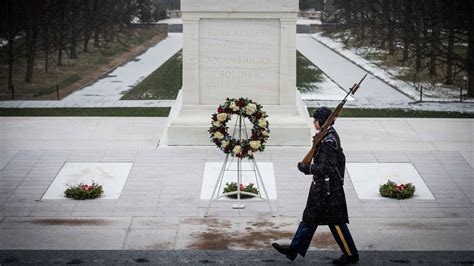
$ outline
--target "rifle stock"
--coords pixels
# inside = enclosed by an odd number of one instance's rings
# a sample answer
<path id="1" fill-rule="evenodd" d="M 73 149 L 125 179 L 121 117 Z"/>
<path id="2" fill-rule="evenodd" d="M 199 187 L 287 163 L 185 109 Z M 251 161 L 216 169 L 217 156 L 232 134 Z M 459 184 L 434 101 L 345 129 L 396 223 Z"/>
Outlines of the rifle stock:
<path id="1" fill-rule="evenodd" d="M 338 116 L 347 100 L 347 98 L 351 93 L 353 94 L 359 89 L 360 85 L 366 77 L 367 75 L 366 73 L 363 78 L 357 83 L 352 86 L 352 87 L 341 102 L 331 114 L 329 117 L 321 127 L 320 131 L 313 137 L 313 142 L 312 146 L 310 150 L 305 156 L 302 161 L 304 163 L 311 163 L 314 153 L 315 153 L 318 146 L 324 137 L 331 126 Z"/>

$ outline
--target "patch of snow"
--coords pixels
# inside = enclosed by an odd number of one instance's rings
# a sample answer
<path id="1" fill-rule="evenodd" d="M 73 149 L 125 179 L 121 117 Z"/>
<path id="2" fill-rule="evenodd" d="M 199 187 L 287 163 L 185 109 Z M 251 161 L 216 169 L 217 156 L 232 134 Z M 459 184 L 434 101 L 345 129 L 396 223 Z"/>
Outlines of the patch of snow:
<path id="1" fill-rule="evenodd" d="M 322 25 L 321 21 L 318 19 L 310 19 L 298 18 L 297 23 L 297 25 Z"/>
<path id="2" fill-rule="evenodd" d="M 341 101 L 345 96 L 348 93 L 342 89 L 335 83 L 328 78 L 324 76 L 322 82 L 312 84 L 312 91 L 301 91 L 301 96 L 303 100 L 312 100 L 333 101 Z M 348 97 L 348 101 L 353 101 L 355 100 L 351 95 Z"/>
<path id="3" fill-rule="evenodd" d="M 347 59 L 388 84 L 396 88 L 413 99 L 420 99 L 420 91 L 412 84 L 398 79 L 393 75 L 399 73 L 397 70 L 393 71 L 386 70 L 375 64 L 374 61 L 370 61 L 355 53 L 359 52 L 363 54 L 364 48 L 356 50 L 356 52 L 352 50 L 346 49 L 342 42 L 323 36 L 322 33 L 318 33 L 310 35 L 316 40 L 343 56 Z M 459 90 L 454 90 L 447 86 L 426 86 L 429 84 L 419 84 L 428 89 L 423 90 L 423 101 L 443 101 L 450 102 L 459 99 Z M 469 102 L 474 102 L 474 99 L 468 99 Z"/>
<path id="4" fill-rule="evenodd" d="M 169 19 L 165 19 L 157 21 L 156 23 L 174 24 L 182 24 L 182 19 L 180 18 L 167 18 Z"/>

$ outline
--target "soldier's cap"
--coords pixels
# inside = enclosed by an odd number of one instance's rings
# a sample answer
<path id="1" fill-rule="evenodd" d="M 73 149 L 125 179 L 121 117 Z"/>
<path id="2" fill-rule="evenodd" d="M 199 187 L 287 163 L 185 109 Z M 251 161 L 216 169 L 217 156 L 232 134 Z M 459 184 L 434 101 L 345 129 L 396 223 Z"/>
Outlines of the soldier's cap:
<path id="1" fill-rule="evenodd" d="M 321 107 L 317 109 L 313 112 L 313 118 L 319 121 L 320 126 L 322 126 L 324 123 L 329 117 L 332 113 L 332 112 L 329 108 L 325 107 Z"/>

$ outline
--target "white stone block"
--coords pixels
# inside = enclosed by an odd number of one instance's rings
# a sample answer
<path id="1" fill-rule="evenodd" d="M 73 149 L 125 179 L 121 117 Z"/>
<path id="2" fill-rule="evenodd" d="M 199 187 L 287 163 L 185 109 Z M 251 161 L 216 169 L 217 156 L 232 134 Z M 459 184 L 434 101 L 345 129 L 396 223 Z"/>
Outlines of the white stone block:
<path id="1" fill-rule="evenodd" d="M 433 195 L 417 171 L 411 163 L 347 163 L 346 166 L 357 195 L 359 199 L 389 199 L 380 196 L 379 189 L 380 186 L 390 180 L 398 184 L 403 183 L 412 183 L 416 189 L 414 196 L 410 199 L 434 199 Z"/>
<path id="2" fill-rule="evenodd" d="M 131 169 L 133 163 L 66 163 L 56 177 L 45 194 L 43 195 L 42 199 L 65 199 L 64 192 L 68 187 L 68 185 L 76 185 L 82 183 L 91 185 L 93 181 L 103 187 L 104 193 L 99 199 L 118 199 L 120 195 Z"/>

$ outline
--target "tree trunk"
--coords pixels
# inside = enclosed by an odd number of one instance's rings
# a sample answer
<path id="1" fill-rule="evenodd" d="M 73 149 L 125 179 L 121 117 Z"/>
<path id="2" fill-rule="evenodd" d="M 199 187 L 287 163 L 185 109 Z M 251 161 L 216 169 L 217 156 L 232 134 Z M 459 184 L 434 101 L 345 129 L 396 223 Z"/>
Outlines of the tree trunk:
<path id="1" fill-rule="evenodd" d="M 64 42 L 65 20 L 65 15 L 66 3 L 67 2 L 63 1 L 58 2 L 60 3 L 59 9 L 60 11 L 58 19 L 58 36 L 57 51 L 57 66 L 62 66 L 62 62 L 64 46 Z"/>
<path id="2" fill-rule="evenodd" d="M 33 78 L 34 67 L 36 54 L 37 38 L 39 30 L 40 15 L 41 9 L 41 1 L 26 1 L 26 14 L 28 21 L 26 32 L 27 52 L 27 65 L 25 77 L 25 82 L 30 83 L 32 82 Z"/>
<path id="3" fill-rule="evenodd" d="M 100 46 L 99 37 L 99 32 L 100 30 L 98 26 L 96 26 L 96 28 L 94 32 L 94 41 L 93 43 L 94 47 L 98 47 Z"/>
<path id="4" fill-rule="evenodd" d="M 455 14 L 452 14 L 449 19 L 449 24 L 448 43 L 447 52 L 446 71 L 446 75 L 445 84 L 448 85 L 452 85 L 453 83 L 453 62 L 454 42 L 454 23 L 452 20 L 452 16 Z"/>
<path id="5" fill-rule="evenodd" d="M 60 30 L 58 41 L 58 45 L 57 62 L 57 66 L 62 66 L 63 43 L 63 35 Z"/>
<path id="6" fill-rule="evenodd" d="M 472 97 L 474 97 L 474 21 L 471 21 L 470 26 L 469 33 L 469 37 L 467 53 L 467 66 L 468 86 L 468 95 Z M 471 12 L 474 12 L 474 8 L 471 8 Z"/>
<path id="7" fill-rule="evenodd" d="M 72 59 L 77 59 L 77 20 L 79 19 L 77 16 L 78 11 L 77 13 L 78 8 L 76 4 L 76 1 L 71 1 L 72 16 L 71 17 L 71 24 L 69 25 L 69 29 L 70 49 L 70 54 L 69 58 Z"/>
<path id="8" fill-rule="evenodd" d="M 419 32 L 416 32 L 415 35 L 414 44 L 415 42 L 415 67 L 417 72 L 421 70 L 422 64 L 422 56 L 420 35 Z"/>
<path id="9" fill-rule="evenodd" d="M 405 37 L 404 40 L 403 48 L 402 59 L 402 64 L 405 65 L 405 63 L 408 59 L 409 55 L 409 49 L 410 45 L 409 42 L 408 37 Z"/>
<path id="10" fill-rule="evenodd" d="M 14 42 L 14 37 L 13 39 L 11 35 L 9 35 L 8 46 L 8 89 L 12 89 L 13 83 L 13 72 L 14 54 L 13 48 Z"/>
<path id="11" fill-rule="evenodd" d="M 47 24 L 44 28 L 44 32 L 43 34 L 44 38 L 43 39 L 43 45 L 44 53 L 45 59 L 44 57 L 45 62 L 44 64 L 45 72 L 48 72 L 49 64 L 49 27 Z"/>
<path id="12" fill-rule="evenodd" d="M 437 75 L 436 66 L 437 59 L 439 47 L 439 27 L 437 26 L 436 25 L 432 32 L 431 41 L 430 64 L 430 68 L 429 73 L 431 77 L 433 77 Z"/>
<path id="13" fill-rule="evenodd" d="M 474 19 L 471 14 L 474 14 L 474 2 L 473 4 L 470 0 L 469 3 L 469 9 L 468 9 L 471 15 L 468 24 L 469 22 L 468 29 L 469 30 L 468 37 L 467 62 L 467 66 L 468 86 L 468 95 L 472 97 L 474 97 Z"/>
<path id="14" fill-rule="evenodd" d="M 8 28 L 7 26 L 8 32 L 8 65 L 8 90 L 12 89 L 13 83 L 13 64 L 15 59 L 14 50 L 14 42 L 16 33 L 16 29 L 14 21 L 15 19 L 13 16 L 13 2 L 9 1 L 8 2 L 8 11 L 7 18 Z"/>
<path id="15" fill-rule="evenodd" d="M 412 31 L 412 27 L 411 23 L 412 19 L 412 5 L 411 1 L 406 1 L 402 3 L 402 12 L 403 24 L 402 28 L 403 32 L 403 45 L 402 62 L 404 66 L 409 57 L 410 47 L 410 32 Z"/>
<path id="16" fill-rule="evenodd" d="M 88 46 L 90 38 L 91 33 L 90 32 L 89 30 L 85 30 L 84 34 L 83 47 L 83 52 L 85 53 L 89 52 L 88 50 Z"/>
<path id="17" fill-rule="evenodd" d="M 429 71 L 430 77 L 433 77 L 437 75 L 436 66 L 437 58 L 439 50 L 439 45 L 440 27 L 441 25 L 439 20 L 439 16 L 440 16 L 438 0 L 434 0 L 433 2 L 432 23 L 431 42 L 430 63 L 430 67 Z"/>

